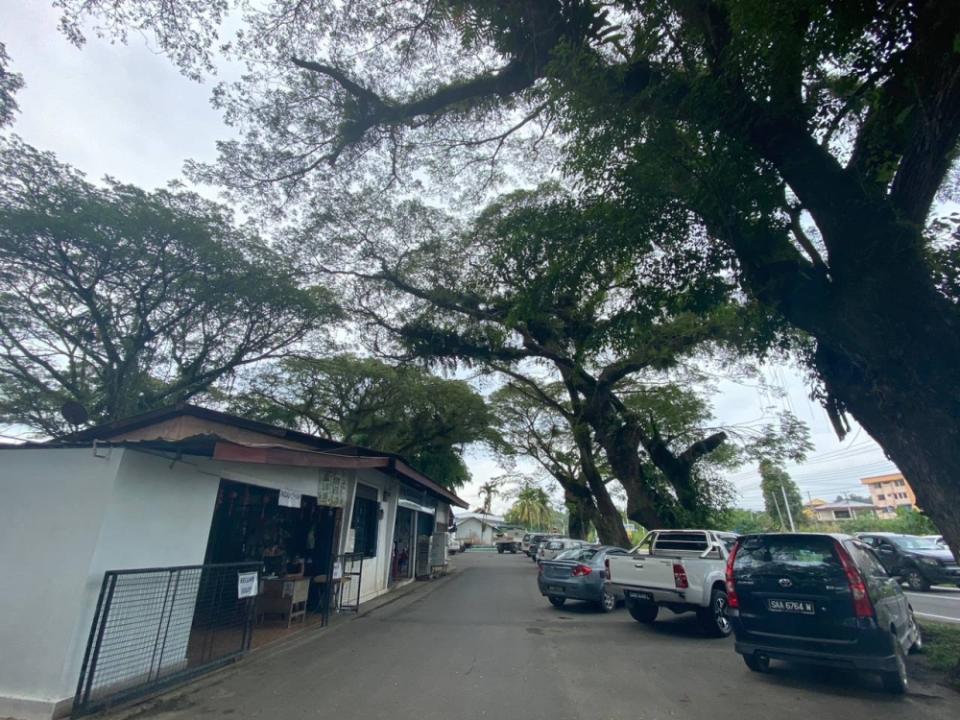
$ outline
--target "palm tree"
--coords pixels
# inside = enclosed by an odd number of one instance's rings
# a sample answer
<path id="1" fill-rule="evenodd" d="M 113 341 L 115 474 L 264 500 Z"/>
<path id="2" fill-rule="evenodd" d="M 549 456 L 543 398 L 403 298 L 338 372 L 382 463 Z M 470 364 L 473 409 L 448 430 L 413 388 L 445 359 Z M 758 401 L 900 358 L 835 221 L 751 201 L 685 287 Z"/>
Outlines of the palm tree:
<path id="1" fill-rule="evenodd" d="M 527 484 L 519 492 L 516 500 L 510 509 L 510 514 L 519 523 L 531 529 L 541 530 L 550 524 L 551 516 L 551 509 L 549 497 L 542 488 Z"/>
<path id="2" fill-rule="evenodd" d="M 489 481 L 480 486 L 479 493 L 483 499 L 482 512 L 485 516 L 491 513 L 491 505 L 493 497 L 498 494 L 498 483 L 495 481 Z"/>

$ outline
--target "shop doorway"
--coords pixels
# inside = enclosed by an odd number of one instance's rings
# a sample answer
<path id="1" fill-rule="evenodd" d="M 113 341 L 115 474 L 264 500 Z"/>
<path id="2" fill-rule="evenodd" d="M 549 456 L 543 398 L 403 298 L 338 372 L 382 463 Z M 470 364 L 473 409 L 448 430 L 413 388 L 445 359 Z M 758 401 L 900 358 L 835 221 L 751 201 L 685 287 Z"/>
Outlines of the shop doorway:
<path id="1" fill-rule="evenodd" d="M 417 515 L 417 544 L 416 567 L 416 577 L 421 578 L 430 576 L 432 571 L 430 554 L 434 525 L 434 515 L 418 512 Z"/>
<path id="2" fill-rule="evenodd" d="M 342 514 L 341 509 L 319 505 L 315 497 L 300 496 L 298 508 L 281 505 L 279 490 L 222 479 L 211 524 L 205 560 L 207 564 L 256 562 L 262 565 L 260 593 L 257 599 L 254 646 L 272 640 L 276 629 L 285 630 L 295 626 L 326 622 L 335 593 L 333 571 L 336 539 Z"/>
<path id="3" fill-rule="evenodd" d="M 410 509 L 399 507 L 396 516 L 391 567 L 391 583 L 412 579 L 415 553 L 414 535 L 415 513 Z"/>

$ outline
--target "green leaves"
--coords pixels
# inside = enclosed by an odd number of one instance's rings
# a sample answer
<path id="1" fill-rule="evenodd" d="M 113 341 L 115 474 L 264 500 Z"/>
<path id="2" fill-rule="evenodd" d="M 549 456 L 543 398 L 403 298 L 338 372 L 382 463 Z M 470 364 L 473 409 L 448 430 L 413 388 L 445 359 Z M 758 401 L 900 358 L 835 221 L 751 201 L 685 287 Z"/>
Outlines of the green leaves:
<path id="1" fill-rule="evenodd" d="M 57 411 L 62 400 L 71 399 L 85 405 L 93 421 L 107 421 L 195 397 L 231 376 L 239 367 L 283 354 L 340 314 L 330 295 L 321 288 L 303 289 L 298 271 L 251 233 L 234 225 L 226 208 L 176 188 L 147 192 L 108 178 L 99 187 L 87 182 L 80 173 L 13 137 L 0 142 L 0 410 L 4 418 L 55 436 L 66 428 Z"/>
<path id="2" fill-rule="evenodd" d="M 484 400 L 465 382 L 440 378 L 412 365 L 393 366 L 373 358 L 361 358 L 349 355 L 338 355 L 326 358 L 289 358 L 250 377 L 247 386 L 231 400 L 231 410 L 241 415 L 304 430 L 342 441 L 401 455 L 417 469 L 447 487 L 456 488 L 469 481 L 470 475 L 462 456 L 462 450 L 468 444 L 489 439 L 491 418 Z"/>

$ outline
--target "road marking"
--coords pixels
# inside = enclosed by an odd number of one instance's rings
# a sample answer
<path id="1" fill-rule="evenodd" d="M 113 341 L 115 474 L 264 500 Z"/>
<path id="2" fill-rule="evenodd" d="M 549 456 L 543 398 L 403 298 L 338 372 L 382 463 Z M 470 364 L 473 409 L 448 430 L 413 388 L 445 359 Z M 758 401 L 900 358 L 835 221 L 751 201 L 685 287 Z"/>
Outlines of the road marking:
<path id="1" fill-rule="evenodd" d="M 907 592 L 906 595 L 913 598 L 934 601 L 949 601 L 960 602 L 960 596 L 954 595 L 946 595 L 927 593 L 915 593 Z"/>
<path id="2" fill-rule="evenodd" d="M 914 611 L 914 615 L 917 617 L 930 619 L 943 620 L 950 622 L 956 623 L 960 623 L 960 618 L 933 614 Z"/>

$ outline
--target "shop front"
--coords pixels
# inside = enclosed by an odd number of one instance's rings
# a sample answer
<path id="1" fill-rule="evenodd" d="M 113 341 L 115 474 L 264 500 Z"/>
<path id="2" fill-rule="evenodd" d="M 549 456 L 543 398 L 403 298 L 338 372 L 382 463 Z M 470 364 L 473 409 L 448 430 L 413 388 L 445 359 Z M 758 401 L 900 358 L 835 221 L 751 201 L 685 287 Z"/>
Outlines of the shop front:
<path id="1" fill-rule="evenodd" d="M 431 550 L 437 522 L 436 518 L 438 503 L 433 495 L 401 482 L 395 526 L 391 570 L 391 583 L 400 583 L 416 578 L 429 577 L 432 573 Z"/>
<path id="2" fill-rule="evenodd" d="M 261 563 L 263 569 L 256 613 L 258 626 L 289 625 L 298 621 L 305 623 L 314 615 L 323 622 L 336 598 L 334 572 L 337 536 L 343 512 L 341 507 L 320 504 L 318 498 L 288 490 L 263 487 L 221 478 L 205 558 L 205 564 L 235 563 L 248 561 Z"/>

